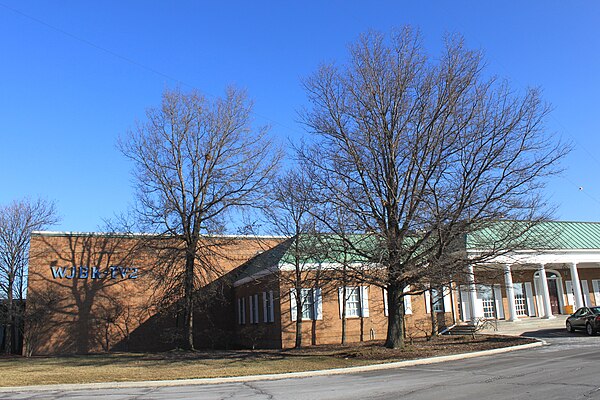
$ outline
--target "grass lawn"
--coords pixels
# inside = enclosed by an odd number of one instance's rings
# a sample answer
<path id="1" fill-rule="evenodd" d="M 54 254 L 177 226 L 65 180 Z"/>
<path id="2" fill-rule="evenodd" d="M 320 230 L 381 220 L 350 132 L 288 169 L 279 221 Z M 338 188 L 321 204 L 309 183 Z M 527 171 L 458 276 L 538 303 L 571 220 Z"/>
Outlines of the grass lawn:
<path id="1" fill-rule="evenodd" d="M 97 355 L 23 358 L 22 357 L 0 358 L 0 386 L 23 386 L 27 385 L 155 380 L 220 377 L 278 373 L 347 367 L 484 350 L 528 343 L 533 340 L 521 338 L 482 335 L 474 337 L 440 337 L 433 340 L 416 340 L 404 350 L 393 350 L 384 348 L 381 342 L 371 342 L 350 346 L 324 345 L 295 350 L 265 350 L 205 351 L 187 352 L 175 351 L 163 353 L 121 353 Z"/>

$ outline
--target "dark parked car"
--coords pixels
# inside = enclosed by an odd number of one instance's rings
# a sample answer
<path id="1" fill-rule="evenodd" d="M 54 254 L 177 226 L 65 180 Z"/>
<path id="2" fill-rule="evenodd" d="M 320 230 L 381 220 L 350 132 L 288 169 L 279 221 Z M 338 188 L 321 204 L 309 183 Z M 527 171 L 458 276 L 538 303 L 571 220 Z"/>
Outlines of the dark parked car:
<path id="1" fill-rule="evenodd" d="M 575 313 L 568 317 L 566 321 L 566 328 L 568 332 L 572 332 L 578 329 L 584 329 L 588 335 L 593 335 L 600 330 L 600 307 L 583 307 L 578 309 Z"/>

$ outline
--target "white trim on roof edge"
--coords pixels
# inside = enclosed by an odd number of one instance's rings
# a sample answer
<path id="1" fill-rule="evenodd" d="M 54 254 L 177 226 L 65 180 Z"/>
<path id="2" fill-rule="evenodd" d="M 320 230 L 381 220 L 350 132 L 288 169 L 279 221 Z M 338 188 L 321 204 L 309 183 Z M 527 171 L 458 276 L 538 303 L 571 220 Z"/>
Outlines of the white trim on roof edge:
<path id="1" fill-rule="evenodd" d="M 32 235 L 41 236 L 119 236 L 142 237 L 162 236 L 160 234 L 148 233 L 136 233 L 114 232 L 91 232 L 69 231 L 32 231 Z M 287 239 L 290 238 L 286 236 L 264 235 L 202 235 L 202 237 L 228 238 L 251 239 Z M 170 235 L 162 235 L 166 237 Z"/>
<path id="2" fill-rule="evenodd" d="M 295 266 L 290 263 L 282 263 L 271 269 L 267 268 L 245 277 L 234 281 L 233 286 L 236 287 L 274 273 L 279 271 L 290 272 L 295 271 Z M 343 265 L 340 263 L 333 263 L 330 262 L 326 263 L 303 263 L 301 269 L 302 271 L 323 270 L 332 270 L 341 269 Z M 349 263 L 348 265 L 352 268 L 376 267 L 378 264 L 370 263 Z"/>
<path id="3" fill-rule="evenodd" d="M 242 285 L 256 280 L 262 277 L 267 276 L 276 272 L 277 271 L 266 269 L 265 269 L 249 276 L 237 280 L 233 283 L 233 287 L 238 287 Z"/>
<path id="4" fill-rule="evenodd" d="M 338 262 L 324 262 L 320 263 L 302 263 L 301 269 L 302 271 L 321 270 L 332 270 L 341 269 L 343 266 L 343 264 Z M 360 268 L 366 268 L 375 267 L 378 265 L 374 263 L 353 262 L 346 264 L 351 268 L 357 269 Z M 295 265 L 291 263 L 283 263 L 279 265 L 279 269 L 286 272 L 295 271 L 296 269 Z"/>
<path id="5" fill-rule="evenodd" d="M 504 264 L 538 264 L 577 263 L 600 263 L 600 249 L 591 249 L 585 250 L 581 249 L 567 250 L 536 250 L 516 251 L 497 256 L 484 263 L 491 264 L 497 263 Z M 468 251 L 475 256 L 486 252 Z"/>

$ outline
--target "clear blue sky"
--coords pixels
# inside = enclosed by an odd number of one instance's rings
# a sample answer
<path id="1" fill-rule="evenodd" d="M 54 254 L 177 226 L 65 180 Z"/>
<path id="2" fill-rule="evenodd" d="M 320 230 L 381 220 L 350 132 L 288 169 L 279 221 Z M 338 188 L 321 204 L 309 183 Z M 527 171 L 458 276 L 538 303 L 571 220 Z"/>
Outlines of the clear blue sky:
<path id="1" fill-rule="evenodd" d="M 229 83 L 246 89 L 255 101 L 255 123 L 272 125 L 272 134 L 283 141 L 300 137 L 304 131 L 295 114 L 307 102 L 299 81 L 324 61 L 344 60 L 348 44 L 368 28 L 384 31 L 407 24 L 420 28 L 429 52 L 436 56 L 444 32 L 462 32 L 469 46 L 485 50 L 490 72 L 509 79 L 517 90 L 541 85 L 547 101 L 555 106 L 548 128 L 576 145 L 564 165 L 564 176 L 550 181 L 546 194 L 557 205 L 556 218 L 566 220 L 600 221 L 600 137 L 597 120 L 600 113 L 600 4 L 596 1 L 299 1 L 295 2 L 219 1 L 34 1 L 0 0 L 0 205 L 25 196 L 40 196 L 56 201 L 62 220 L 56 230 L 96 231 L 104 218 L 125 210 L 132 201 L 130 166 L 115 147 L 116 139 L 144 115 L 145 108 L 158 105 L 162 91 L 170 87 L 195 88 L 210 95 L 220 95 Z"/>

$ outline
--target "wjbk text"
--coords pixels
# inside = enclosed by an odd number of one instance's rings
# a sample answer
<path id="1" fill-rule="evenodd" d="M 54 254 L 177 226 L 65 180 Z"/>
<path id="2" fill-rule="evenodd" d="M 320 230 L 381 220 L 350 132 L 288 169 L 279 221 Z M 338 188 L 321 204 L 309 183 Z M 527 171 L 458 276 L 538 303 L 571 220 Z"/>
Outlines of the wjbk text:
<path id="1" fill-rule="evenodd" d="M 102 269 L 98 267 L 79 266 L 79 267 L 74 266 L 70 267 L 61 267 L 51 266 L 52 275 L 54 279 L 138 279 L 138 268 L 132 267 L 111 266 L 107 268 Z"/>

